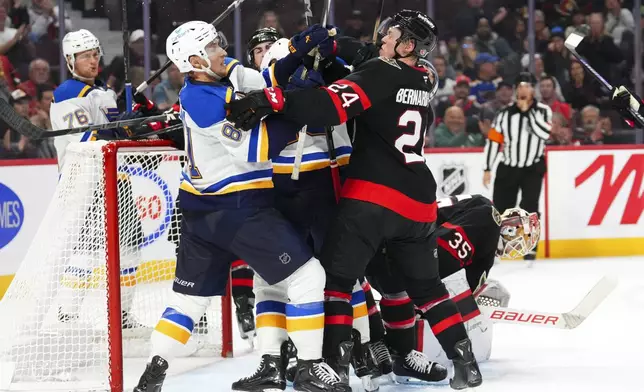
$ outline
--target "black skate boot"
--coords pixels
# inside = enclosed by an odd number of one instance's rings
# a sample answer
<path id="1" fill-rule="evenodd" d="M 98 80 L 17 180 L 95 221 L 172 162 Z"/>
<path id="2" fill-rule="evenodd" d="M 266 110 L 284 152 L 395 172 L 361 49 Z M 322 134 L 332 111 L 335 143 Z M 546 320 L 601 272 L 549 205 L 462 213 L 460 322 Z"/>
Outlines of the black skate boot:
<path id="1" fill-rule="evenodd" d="M 407 355 L 403 356 L 395 355 L 394 360 L 393 372 L 396 377 L 396 381 L 402 384 L 420 384 L 429 382 L 434 383 L 444 380 L 447 376 L 447 369 L 438 363 L 430 361 L 425 354 L 412 349 Z"/>
<path id="2" fill-rule="evenodd" d="M 297 365 L 297 369 L 293 385 L 293 389 L 297 391 L 316 392 L 351 392 L 350 386 L 341 382 L 340 377 L 329 365 L 321 360 L 303 360 L 299 359 Z"/>
<path id="3" fill-rule="evenodd" d="M 391 380 L 395 382 L 393 372 L 393 360 L 389 351 L 389 350 L 383 340 L 380 340 L 369 344 L 369 349 L 377 367 L 381 375 L 389 375 Z"/>
<path id="4" fill-rule="evenodd" d="M 233 383 L 232 388 L 233 391 L 253 392 L 274 391 L 282 391 L 286 389 L 285 370 L 285 360 L 280 356 L 273 356 L 265 353 L 262 358 L 258 368 L 254 374 L 248 377 L 243 378 Z"/>
<path id="5" fill-rule="evenodd" d="M 168 362 L 159 356 L 154 356 L 149 364 L 147 364 L 146 369 L 139 381 L 138 385 L 134 388 L 133 392 L 160 392 L 165 378 L 168 367 Z"/>
<path id="6" fill-rule="evenodd" d="M 376 365 L 375 360 L 371 355 L 369 348 L 370 344 L 369 343 L 361 344 L 361 335 L 359 331 L 355 329 L 352 330 L 353 348 L 351 358 L 351 364 L 357 377 L 359 377 L 366 392 L 370 392 L 377 391 L 379 388 L 377 381 L 375 379 L 381 375 Z"/>
<path id="7" fill-rule="evenodd" d="M 297 349 L 290 338 L 284 342 L 281 347 L 281 356 L 285 359 L 286 367 L 286 375 L 287 385 L 292 385 L 294 380 L 297 369 Z"/>
<path id="8" fill-rule="evenodd" d="M 480 371 L 472 350 L 471 340 L 465 339 L 460 341 L 455 345 L 455 349 L 459 356 L 453 359 L 454 369 L 454 376 L 450 381 L 450 385 L 452 389 L 458 390 L 480 386 L 483 381 Z"/>
<path id="9" fill-rule="evenodd" d="M 336 373 L 340 378 L 340 384 L 350 390 L 349 375 L 349 370 L 350 366 L 353 347 L 353 341 L 346 341 L 339 344 L 338 351 L 338 355 L 326 359 L 326 361 L 330 366 Z"/>
<path id="10" fill-rule="evenodd" d="M 234 302 L 236 309 L 236 316 L 241 337 L 245 340 L 254 338 L 256 334 L 255 329 L 255 322 L 253 313 L 254 303 L 254 299 L 244 295 L 245 296 L 239 296 L 234 298 Z"/>

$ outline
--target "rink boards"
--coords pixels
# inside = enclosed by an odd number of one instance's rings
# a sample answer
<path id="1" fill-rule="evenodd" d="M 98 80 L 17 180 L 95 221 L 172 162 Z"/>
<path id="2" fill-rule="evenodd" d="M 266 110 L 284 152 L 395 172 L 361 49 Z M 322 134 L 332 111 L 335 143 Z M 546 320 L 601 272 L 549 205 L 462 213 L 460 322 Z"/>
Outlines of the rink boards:
<path id="1" fill-rule="evenodd" d="M 547 150 L 548 171 L 545 178 L 540 204 L 542 231 L 539 251 L 540 257 L 580 257 L 644 255 L 644 224 L 641 218 L 644 207 L 644 146 L 615 146 L 598 148 L 592 147 L 554 147 Z M 56 160 L 20 160 L 16 161 L 0 161 L 0 268 L 0 296 L 4 292 L 33 239 L 55 189 L 57 176 Z M 153 271 L 158 268 L 168 272 L 169 255 L 174 256 L 174 245 L 167 240 L 168 217 L 177 194 L 179 162 L 175 161 L 163 162 L 157 170 L 158 176 L 138 176 L 132 180 L 139 215 L 148 239 L 144 244 L 142 271 Z M 492 197 L 492 190 L 484 187 L 482 183 L 483 154 L 480 148 L 427 149 L 425 153 L 428 166 L 432 169 L 438 185 L 438 197 L 470 193 Z"/>

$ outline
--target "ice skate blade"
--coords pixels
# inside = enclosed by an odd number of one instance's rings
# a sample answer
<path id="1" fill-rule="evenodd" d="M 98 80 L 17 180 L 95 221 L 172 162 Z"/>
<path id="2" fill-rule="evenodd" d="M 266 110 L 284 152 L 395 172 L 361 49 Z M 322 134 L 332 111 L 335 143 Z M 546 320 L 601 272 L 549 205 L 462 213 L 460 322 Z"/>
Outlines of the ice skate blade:
<path id="1" fill-rule="evenodd" d="M 367 376 L 361 377 L 362 386 L 366 392 L 374 392 L 379 390 L 379 385 L 377 379 L 371 377 L 373 376 L 369 375 Z"/>
<path id="2" fill-rule="evenodd" d="M 402 376 L 394 375 L 396 383 L 401 384 L 412 386 L 429 386 L 446 385 L 449 383 L 447 379 L 445 379 L 438 381 L 427 381 L 407 376 Z"/>
<path id="3" fill-rule="evenodd" d="M 285 390 L 278 388 L 266 388 L 264 389 L 257 389 L 252 392 L 282 392 Z M 232 389 L 232 391 L 237 392 L 249 392 L 239 389 Z"/>

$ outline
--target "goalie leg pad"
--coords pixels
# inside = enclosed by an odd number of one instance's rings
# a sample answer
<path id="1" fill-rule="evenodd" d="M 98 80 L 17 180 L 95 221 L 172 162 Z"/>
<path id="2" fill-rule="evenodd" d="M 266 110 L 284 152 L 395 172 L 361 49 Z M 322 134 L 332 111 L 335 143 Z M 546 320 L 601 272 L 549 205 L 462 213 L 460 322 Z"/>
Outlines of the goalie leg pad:
<path id="1" fill-rule="evenodd" d="M 256 302 L 256 326 L 259 350 L 262 355 L 267 354 L 279 356 L 281 344 L 288 339 L 286 327 L 286 306 L 288 299 L 285 283 L 280 283 L 271 286 L 257 274 L 255 274 L 254 281 L 254 290 Z"/>
<path id="2" fill-rule="evenodd" d="M 360 334 L 361 343 L 364 344 L 370 342 L 369 315 L 367 307 L 365 294 L 359 281 L 358 280 L 354 286 L 351 301 L 353 309 L 353 328 L 357 330 Z"/>
<path id="3" fill-rule="evenodd" d="M 286 307 L 287 327 L 288 333 L 298 351 L 298 358 L 304 360 L 314 360 L 322 357 L 322 345 L 324 333 L 325 319 L 324 298 L 325 272 L 319 261 L 313 257 L 286 279 L 286 283 L 290 302 Z"/>

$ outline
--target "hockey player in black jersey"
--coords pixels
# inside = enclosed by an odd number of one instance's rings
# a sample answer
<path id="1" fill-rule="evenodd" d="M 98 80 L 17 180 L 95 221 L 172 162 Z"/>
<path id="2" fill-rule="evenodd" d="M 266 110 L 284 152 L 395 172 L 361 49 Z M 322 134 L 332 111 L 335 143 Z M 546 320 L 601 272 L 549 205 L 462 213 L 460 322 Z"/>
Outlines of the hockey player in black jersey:
<path id="1" fill-rule="evenodd" d="M 437 337 L 456 368 L 451 384 L 454 389 L 478 386 L 482 382 L 460 314 L 440 279 L 431 236 L 436 220 L 435 181 L 423 157 L 424 134 L 433 117 L 430 106 L 432 87 L 427 69 L 419 66 L 419 59 L 426 56 L 436 46 L 437 30 L 433 21 L 421 12 L 405 10 L 395 15 L 380 50 L 381 57 L 366 62 L 353 73 L 325 87 L 284 92 L 281 88 L 270 88 L 248 94 L 244 99 L 230 102 L 228 118 L 237 128 L 249 129 L 268 114 L 277 113 L 298 123 L 313 126 L 333 126 L 356 117 L 356 139 L 336 216 L 328 232 L 321 255 L 327 274 L 325 312 L 325 358 L 341 373 L 348 373 L 351 340 L 352 308 L 350 301 L 353 283 L 364 274 L 365 268 L 383 241 L 387 240 L 389 256 L 405 277 L 410 298 L 430 325 L 436 327 Z M 442 369 L 445 378 L 448 371 Z"/>
<path id="2" fill-rule="evenodd" d="M 489 358 L 492 333 L 491 322 L 479 312 L 476 298 L 494 306 L 507 306 L 509 295 L 499 283 L 486 280 L 497 257 L 520 258 L 534 248 L 539 238 L 539 221 L 536 213 L 530 214 L 518 208 L 507 209 L 501 216 L 490 200 L 480 195 L 460 195 L 438 200 L 438 229 L 431 235 L 436 238 L 440 275 L 458 307 L 472 340 L 476 358 L 480 361 Z M 399 382 L 410 382 L 414 380 L 431 381 L 427 374 L 431 371 L 419 365 L 426 359 L 446 363 L 446 358 L 431 333 L 425 334 L 424 348 L 419 348 L 426 356 L 414 351 L 418 347 L 417 338 L 423 338 L 423 331 L 417 333 L 413 306 L 405 290 L 405 281 L 387 259 L 386 250 L 370 263 L 366 273 L 370 282 L 383 296 L 380 306 L 387 334 L 384 339 L 394 358 L 394 373 Z M 371 333 L 372 342 L 383 341 L 384 329 L 372 328 Z M 411 360 L 404 361 L 409 355 Z"/>

